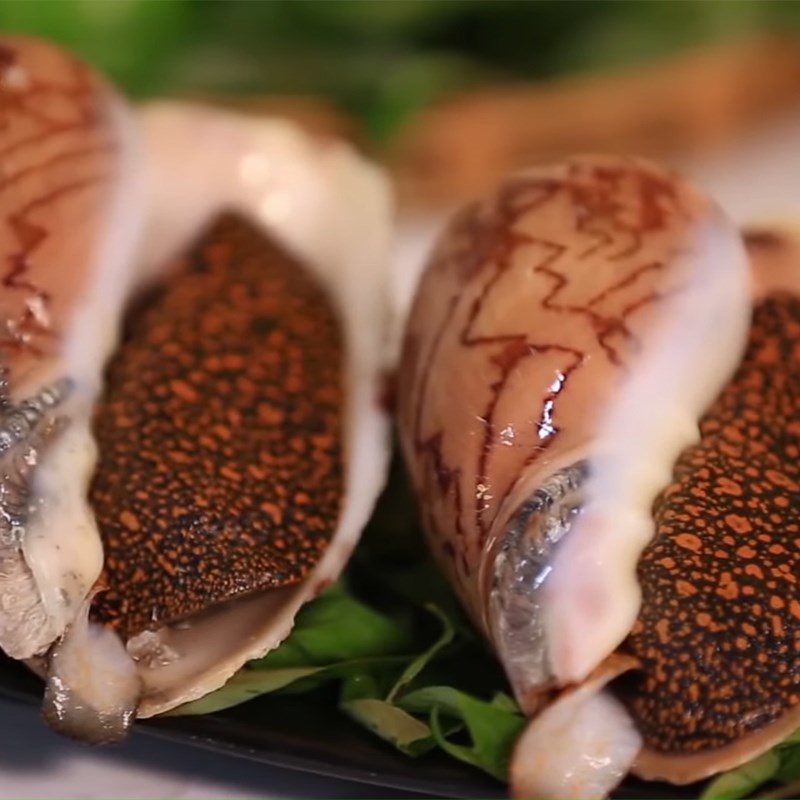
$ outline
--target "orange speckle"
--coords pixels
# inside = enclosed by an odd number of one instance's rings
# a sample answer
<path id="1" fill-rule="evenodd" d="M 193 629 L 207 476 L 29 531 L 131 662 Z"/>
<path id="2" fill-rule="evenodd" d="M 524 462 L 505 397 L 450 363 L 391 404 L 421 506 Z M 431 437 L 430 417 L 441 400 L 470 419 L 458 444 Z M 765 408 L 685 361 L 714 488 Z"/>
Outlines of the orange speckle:
<path id="1" fill-rule="evenodd" d="M 141 527 L 137 516 L 129 510 L 123 510 L 120 514 L 120 521 L 124 527 L 132 531 L 138 531 Z"/>
<path id="2" fill-rule="evenodd" d="M 276 504 L 268 501 L 265 501 L 260 504 L 260 508 L 269 515 L 272 521 L 276 525 L 280 525 L 283 520 L 283 513 L 280 507 Z"/>
<path id="3" fill-rule="evenodd" d="M 199 398 L 197 391 L 187 382 L 181 379 L 174 379 L 170 381 L 170 388 L 175 395 L 188 402 L 196 402 Z"/>
<path id="4" fill-rule="evenodd" d="M 226 425 L 222 424 L 218 424 L 211 427 L 212 432 L 221 439 L 225 441 L 230 440 L 231 436 L 231 432 L 230 428 Z"/>
<path id="5" fill-rule="evenodd" d="M 732 514 L 725 515 L 725 523 L 735 531 L 740 534 L 745 534 L 752 531 L 752 526 L 748 519 L 738 514 Z"/>
<path id="6" fill-rule="evenodd" d="M 777 486 L 784 488 L 792 492 L 797 492 L 800 488 L 797 483 L 784 473 L 776 470 L 769 469 L 765 471 L 765 475 L 768 480 Z"/>
<path id="7" fill-rule="evenodd" d="M 734 496 L 740 496 L 742 493 L 742 488 L 739 483 L 724 476 L 720 476 L 717 480 L 717 490 L 723 493 Z"/>
<path id="8" fill-rule="evenodd" d="M 242 480 L 242 474 L 231 466 L 226 464 L 221 467 L 219 471 L 222 476 L 232 481 L 238 482 Z"/>
<path id="9" fill-rule="evenodd" d="M 675 540 L 678 545 L 693 552 L 699 552 L 702 547 L 702 543 L 699 537 L 693 534 L 685 533 L 677 536 Z"/>
<path id="10" fill-rule="evenodd" d="M 244 594 L 297 583 L 312 570 L 332 537 L 340 512 L 343 486 L 342 375 L 343 342 L 340 320 L 314 276 L 245 220 L 226 214 L 205 235 L 203 242 L 179 268 L 170 270 L 156 294 L 130 315 L 126 336 L 108 368 L 107 390 L 94 418 L 100 457 L 90 494 L 104 542 L 106 592 L 96 597 L 93 614 L 126 636 L 191 615 Z M 291 374 L 302 391 L 289 396 L 286 377 Z M 300 517 L 295 515 L 298 494 L 306 497 Z"/>
<path id="11" fill-rule="evenodd" d="M 756 564 L 747 564 L 744 569 L 744 574 L 760 579 L 764 579 L 764 574 L 762 569 Z"/>
<path id="12" fill-rule="evenodd" d="M 277 425 L 281 423 L 285 416 L 284 411 L 281 409 L 264 402 L 258 403 L 257 411 L 260 421 L 267 425 Z"/>
<path id="13" fill-rule="evenodd" d="M 718 586 L 717 593 L 724 598 L 730 600 L 736 599 L 739 595 L 739 587 L 737 582 L 730 578 L 726 581 L 723 576 Z"/>

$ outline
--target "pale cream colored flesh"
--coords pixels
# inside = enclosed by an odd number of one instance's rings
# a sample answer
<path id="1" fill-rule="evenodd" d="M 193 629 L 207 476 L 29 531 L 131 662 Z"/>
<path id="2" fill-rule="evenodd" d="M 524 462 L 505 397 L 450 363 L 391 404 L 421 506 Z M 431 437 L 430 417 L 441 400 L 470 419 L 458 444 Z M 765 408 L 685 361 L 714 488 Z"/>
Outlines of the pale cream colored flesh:
<path id="1" fill-rule="evenodd" d="M 52 727 L 65 735 L 95 743 L 108 743 L 117 741 L 125 735 L 134 717 L 141 692 L 141 680 L 119 637 L 109 628 L 89 622 L 90 594 L 65 634 L 50 651 L 42 714 Z"/>
<path id="2" fill-rule="evenodd" d="M 641 747 L 642 741 L 623 705 L 604 688 L 606 684 L 628 670 L 637 667 L 634 659 L 612 656 L 581 685 L 567 690 L 531 722 L 516 744 L 510 767 L 510 783 L 513 797 L 543 800 L 592 800 L 606 797 L 628 772 Z"/>
<path id="3" fill-rule="evenodd" d="M 642 739 L 628 713 L 607 684 L 623 672 L 637 667 L 622 656 L 612 656 L 604 666 L 577 687 L 568 690 L 532 721 L 517 743 L 509 770 L 513 797 L 560 800 L 602 798 L 607 797 L 628 772 L 648 781 L 663 781 L 680 785 L 698 782 L 725 771 L 737 768 L 779 744 L 800 727 L 800 708 L 795 708 L 775 722 L 725 747 L 691 755 L 661 753 L 642 746 Z"/>

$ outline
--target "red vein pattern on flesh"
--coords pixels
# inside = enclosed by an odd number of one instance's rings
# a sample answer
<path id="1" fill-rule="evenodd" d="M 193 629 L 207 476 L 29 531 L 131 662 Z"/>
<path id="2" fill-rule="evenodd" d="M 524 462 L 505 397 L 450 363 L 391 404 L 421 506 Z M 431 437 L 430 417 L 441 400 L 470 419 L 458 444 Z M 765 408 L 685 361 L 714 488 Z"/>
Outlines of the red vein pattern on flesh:
<path id="1" fill-rule="evenodd" d="M 12 40 L 0 43 L 0 208 L 3 208 L 9 239 L 2 243 L 4 268 L 0 281 L 6 292 L 3 328 L 0 332 L 0 349 L 8 356 L 16 351 L 40 358 L 49 352 L 48 342 L 57 339 L 59 332 L 53 323 L 52 294 L 48 287 L 48 272 L 53 266 L 33 268 L 37 254 L 53 236 L 70 236 L 72 231 L 55 229 L 45 221 L 59 213 L 57 207 L 69 203 L 77 193 L 96 190 L 110 181 L 109 161 L 119 147 L 112 139 L 99 102 L 98 84 L 82 64 L 65 53 L 48 50 L 46 59 L 58 58 L 58 81 L 37 74 L 38 60 L 46 48 L 41 43 Z M 58 270 L 81 269 L 79 264 L 58 264 Z"/>
<path id="2" fill-rule="evenodd" d="M 523 467 L 531 466 L 557 441 L 561 431 L 559 402 L 580 366 L 599 355 L 612 369 L 626 370 L 622 350 L 633 354 L 640 345 L 629 318 L 677 290 L 662 273 L 675 250 L 629 265 L 643 248 L 647 236 L 687 219 L 671 179 L 638 167 L 587 166 L 586 161 L 571 164 L 562 178 L 523 175 L 507 182 L 491 200 L 469 206 L 456 217 L 433 256 L 419 289 L 407 334 L 406 355 L 400 380 L 400 409 L 403 423 L 409 422 L 407 437 L 424 525 L 435 542 L 435 551 L 448 557 L 466 594 L 498 508 L 514 488 L 513 482 L 492 486 L 493 460 L 499 439 L 498 408 L 506 400 L 511 382 L 524 363 L 556 354 L 563 356 L 548 383 L 530 388 L 532 393 L 541 392 L 538 409 L 530 416 L 540 435 L 527 445 Z M 449 463 L 447 438 L 465 434 L 428 423 L 429 407 L 442 403 L 433 399 L 431 377 L 443 358 L 460 360 L 464 351 L 486 349 L 487 394 L 474 414 L 482 424 L 473 461 Z M 580 302 L 570 301 L 576 263 L 594 258 L 620 264 L 611 281 Z M 524 285 L 530 295 L 530 321 L 518 318 L 504 329 L 503 280 L 515 280 L 522 272 L 539 276 L 542 280 Z M 589 330 L 580 347 L 559 338 L 557 328 L 545 337 L 537 326 L 537 308 L 545 314 L 583 319 Z M 566 202 L 576 233 L 562 243 L 536 229 L 535 218 Z M 447 301 L 431 302 L 424 295 L 442 292 L 447 287 Z M 432 305 L 440 309 L 436 316 L 425 320 L 423 309 Z M 464 505 L 464 498 L 471 497 L 471 510 Z M 464 399 L 453 395 L 455 404 Z"/>

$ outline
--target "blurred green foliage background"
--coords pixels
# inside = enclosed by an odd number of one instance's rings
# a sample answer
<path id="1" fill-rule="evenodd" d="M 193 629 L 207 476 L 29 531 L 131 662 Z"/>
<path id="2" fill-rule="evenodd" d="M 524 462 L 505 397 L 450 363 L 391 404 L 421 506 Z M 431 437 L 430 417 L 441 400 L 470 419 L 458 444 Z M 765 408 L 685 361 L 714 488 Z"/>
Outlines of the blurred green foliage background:
<path id="1" fill-rule="evenodd" d="M 689 46 L 759 30 L 800 30 L 800 3 L 775 0 L 660 0 L 619 2 L 595 0 L 0 0 L 0 26 L 3 30 L 38 34 L 64 43 L 107 72 L 132 95 L 140 97 L 171 93 L 310 94 L 326 96 L 359 118 L 375 138 L 386 138 L 408 113 L 446 92 L 479 82 L 539 78 L 562 73 L 625 65 Z"/>

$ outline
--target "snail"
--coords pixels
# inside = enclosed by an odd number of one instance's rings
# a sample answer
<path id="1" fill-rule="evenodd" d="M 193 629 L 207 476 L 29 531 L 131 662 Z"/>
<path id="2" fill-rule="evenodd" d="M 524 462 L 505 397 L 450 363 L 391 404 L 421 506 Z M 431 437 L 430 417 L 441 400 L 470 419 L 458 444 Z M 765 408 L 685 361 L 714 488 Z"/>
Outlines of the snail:
<path id="1" fill-rule="evenodd" d="M 97 73 L 61 49 L 36 39 L 5 37 L 0 41 L 0 164 L 0 222 L 3 391 L 0 586 L 0 647 L 45 677 L 44 715 L 55 728 L 87 741 L 112 741 L 124 736 L 134 718 L 162 712 L 221 687 L 247 660 L 264 654 L 287 637 L 299 607 L 339 576 L 386 478 L 389 418 L 380 398 L 383 365 L 384 277 L 391 216 L 391 195 L 382 173 L 343 144 L 315 139 L 281 120 L 255 119 L 179 103 L 159 103 L 134 111 Z"/>
<path id="2" fill-rule="evenodd" d="M 630 770 L 646 777 L 686 783 L 742 763 L 774 745 L 799 725 L 797 645 L 800 627 L 797 611 L 796 457 L 800 399 L 797 395 L 797 298 L 800 274 L 782 266 L 771 279 L 715 202 L 672 172 L 634 157 L 585 156 L 511 176 L 493 194 L 466 207 L 447 226 L 422 276 L 408 321 L 398 382 L 400 439 L 432 551 L 504 667 L 519 704 L 532 720 L 518 742 L 511 766 L 512 790 L 521 797 L 605 797 Z"/>

